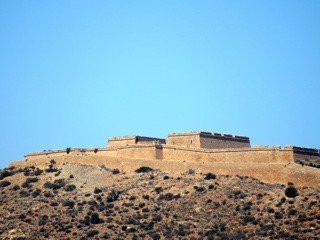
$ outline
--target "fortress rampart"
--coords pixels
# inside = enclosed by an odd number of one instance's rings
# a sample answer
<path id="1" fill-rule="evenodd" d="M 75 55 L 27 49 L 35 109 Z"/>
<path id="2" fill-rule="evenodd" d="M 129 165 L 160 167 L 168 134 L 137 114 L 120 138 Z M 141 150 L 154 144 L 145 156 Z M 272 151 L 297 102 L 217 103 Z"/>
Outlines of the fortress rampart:
<path id="1" fill-rule="evenodd" d="M 96 165 L 105 164 L 110 167 L 118 168 L 124 171 L 133 171 L 142 164 L 148 166 L 167 171 L 179 172 L 184 171 L 189 168 L 195 168 L 202 171 L 212 171 L 223 174 L 243 175 L 250 176 L 269 182 L 280 182 L 285 183 L 289 181 L 305 186 L 311 185 L 320 186 L 320 176 L 319 172 L 320 162 L 320 151 L 316 149 L 292 146 L 278 147 L 280 146 L 257 146 L 251 147 L 249 137 L 227 134 L 203 132 L 188 132 L 186 133 L 177 133 L 169 134 L 166 139 L 138 136 L 113 137 L 108 139 L 108 143 L 106 147 L 96 148 L 70 148 L 31 153 L 26 154 L 23 161 L 12 162 L 11 166 L 22 167 L 28 165 L 46 166 L 53 159 L 60 164 L 65 163 L 94 164 Z M 307 168 L 303 166 L 312 166 Z"/>
<path id="2" fill-rule="evenodd" d="M 132 145 L 104 148 L 71 148 L 69 153 L 65 150 L 54 150 L 43 152 L 38 152 L 27 154 L 25 156 L 25 161 L 34 162 L 45 158 L 49 159 L 74 157 L 89 156 L 96 157 L 94 156 L 116 157 L 120 158 L 160 160 L 192 161 L 197 162 L 219 162 L 248 163 L 281 163 L 285 164 L 292 163 L 301 163 L 302 160 L 307 166 L 306 162 L 311 161 L 315 163 L 320 163 L 320 156 L 312 155 L 308 152 L 300 153 L 296 153 L 293 146 L 280 147 L 274 146 L 260 146 L 249 148 L 208 149 L 195 149 L 183 147 L 178 147 L 173 145 L 147 144 L 139 145 Z"/>

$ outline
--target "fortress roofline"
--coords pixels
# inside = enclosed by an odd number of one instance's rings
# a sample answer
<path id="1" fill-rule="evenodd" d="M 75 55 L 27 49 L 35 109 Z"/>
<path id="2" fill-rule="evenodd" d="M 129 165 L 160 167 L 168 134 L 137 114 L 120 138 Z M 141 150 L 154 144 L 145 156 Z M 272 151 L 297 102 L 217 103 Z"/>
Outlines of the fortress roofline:
<path id="1" fill-rule="evenodd" d="M 215 137 L 219 138 L 219 137 L 223 138 L 236 139 L 249 141 L 249 137 L 244 136 L 240 135 L 229 134 L 225 133 L 212 132 L 204 131 L 186 131 L 188 132 L 174 133 L 170 133 L 169 132 L 168 137 L 180 136 L 184 136 L 199 135 L 203 137 Z"/>

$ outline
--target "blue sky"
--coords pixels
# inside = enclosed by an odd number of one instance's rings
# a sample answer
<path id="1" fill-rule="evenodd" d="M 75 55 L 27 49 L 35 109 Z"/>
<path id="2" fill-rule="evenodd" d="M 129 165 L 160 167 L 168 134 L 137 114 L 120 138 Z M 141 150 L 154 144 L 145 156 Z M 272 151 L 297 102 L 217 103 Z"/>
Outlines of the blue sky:
<path id="1" fill-rule="evenodd" d="M 173 1 L 70 1 L 30 1 L 0 0 L 0 167 L 5 167 L 9 161 L 21 159 L 26 152 L 59 148 L 104 146 L 108 136 L 135 134 L 162 137 L 166 137 L 167 133 L 191 130 L 202 130 L 241 134 L 250 136 L 252 144 L 293 145 L 320 147 L 319 109 L 320 99 L 320 1 Z"/>

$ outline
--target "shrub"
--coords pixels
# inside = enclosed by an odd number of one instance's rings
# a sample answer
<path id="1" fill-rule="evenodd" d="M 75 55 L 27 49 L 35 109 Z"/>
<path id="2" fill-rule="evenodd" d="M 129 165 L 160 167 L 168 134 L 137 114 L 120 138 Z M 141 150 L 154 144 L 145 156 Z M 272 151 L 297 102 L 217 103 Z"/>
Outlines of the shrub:
<path id="1" fill-rule="evenodd" d="M 99 188 L 95 187 L 94 192 L 96 194 L 98 194 L 102 192 L 103 191 Z"/>
<path id="2" fill-rule="evenodd" d="M 254 222 L 256 220 L 255 217 L 254 217 L 250 215 L 247 215 L 243 217 L 243 223 L 245 223 L 245 224 Z"/>
<path id="3" fill-rule="evenodd" d="M 51 193 L 53 192 L 44 192 L 43 196 L 44 194 L 44 198 L 45 196 L 47 198 L 55 196 Z"/>
<path id="4" fill-rule="evenodd" d="M 167 193 L 163 195 L 162 194 L 159 196 L 159 200 L 164 200 L 162 199 L 169 201 L 173 200 L 175 197 L 172 193 Z"/>
<path id="5" fill-rule="evenodd" d="M 285 190 L 285 193 L 286 197 L 290 198 L 294 198 L 299 195 L 297 189 L 294 187 L 295 186 L 290 184 Z"/>
<path id="6" fill-rule="evenodd" d="M 294 209 L 290 209 L 288 212 L 288 216 L 293 216 L 298 212 Z"/>
<path id="7" fill-rule="evenodd" d="M 71 148 L 69 147 L 67 148 L 66 149 L 66 153 L 69 154 L 71 150 Z"/>
<path id="8" fill-rule="evenodd" d="M 8 186 L 12 184 L 8 181 L 4 180 L 5 181 L 0 181 L 0 188 L 3 188 Z"/>
<path id="9" fill-rule="evenodd" d="M 64 188 L 65 191 L 70 192 L 76 189 L 76 186 L 72 184 L 68 185 L 67 184 Z"/>
<path id="10" fill-rule="evenodd" d="M 44 171 L 38 168 L 34 171 L 34 175 L 37 176 L 41 175 L 43 172 Z"/>
<path id="11" fill-rule="evenodd" d="M 28 197 L 30 195 L 27 191 L 23 190 L 21 190 L 19 194 L 20 194 L 20 197 Z"/>
<path id="12" fill-rule="evenodd" d="M 112 172 L 112 174 L 119 174 L 120 172 L 121 171 L 117 169 L 113 169 Z"/>
<path id="13" fill-rule="evenodd" d="M 20 186 L 19 185 L 15 185 L 12 189 L 14 191 L 20 190 Z"/>
<path id="14" fill-rule="evenodd" d="M 158 194 L 163 191 L 162 187 L 156 187 L 155 190 L 156 193 Z"/>
<path id="15" fill-rule="evenodd" d="M 275 212 L 275 213 L 274 217 L 275 215 L 275 219 L 282 219 L 283 218 L 283 214 L 280 212 Z"/>
<path id="16" fill-rule="evenodd" d="M 107 198 L 107 202 L 113 202 L 117 200 L 119 198 L 120 192 L 116 191 L 117 190 L 113 190 L 108 194 Z"/>
<path id="17" fill-rule="evenodd" d="M 168 180 L 169 179 L 169 175 L 168 177 L 167 175 L 163 177 L 163 180 Z"/>
<path id="18" fill-rule="evenodd" d="M 62 205 L 66 207 L 73 208 L 75 204 L 74 201 L 68 200 L 62 200 Z"/>
<path id="19" fill-rule="evenodd" d="M 15 173 L 11 171 L 3 170 L 5 171 L 0 172 L 0 180 L 1 180 L 9 176 L 11 176 Z"/>
<path id="20" fill-rule="evenodd" d="M 162 216 L 159 214 L 155 214 L 152 219 L 152 220 L 156 222 L 160 222 L 162 220 Z"/>
<path id="21" fill-rule="evenodd" d="M 28 184 L 38 182 L 38 178 L 36 177 L 29 177 L 31 178 L 27 178 L 25 182 Z"/>
<path id="22" fill-rule="evenodd" d="M 95 230 L 91 230 L 87 233 L 87 237 L 90 237 L 88 238 L 93 237 L 98 234 L 99 234 L 99 231 Z"/>
<path id="23" fill-rule="evenodd" d="M 59 189 L 65 186 L 65 184 L 64 179 L 58 179 L 53 182 L 55 183 L 47 182 L 45 183 L 43 187 L 46 188 L 51 189 L 55 189 L 53 190 Z"/>
<path id="24" fill-rule="evenodd" d="M 100 218 L 98 213 L 97 212 L 93 212 L 91 216 L 90 222 L 93 224 L 98 224 L 102 222 L 102 220 Z"/>
<path id="25" fill-rule="evenodd" d="M 216 179 L 216 175 L 210 172 L 206 174 L 205 175 L 204 179 L 207 180 Z"/>
<path id="26" fill-rule="evenodd" d="M 190 169 L 186 172 L 190 175 L 191 175 L 195 174 L 195 170 L 191 169 Z"/>
<path id="27" fill-rule="evenodd" d="M 33 197 L 35 198 L 36 197 L 40 195 L 41 191 L 40 189 L 37 189 L 33 191 L 32 196 Z"/>
<path id="28" fill-rule="evenodd" d="M 97 153 L 98 151 L 98 149 L 96 147 L 94 150 L 94 153 Z"/>
<path id="29" fill-rule="evenodd" d="M 56 161 L 53 159 L 51 159 L 50 162 L 52 164 L 56 164 Z"/>
<path id="30" fill-rule="evenodd" d="M 75 176 L 71 174 L 69 177 L 71 179 L 75 178 L 73 177 Z"/>
<path id="31" fill-rule="evenodd" d="M 145 173 L 153 171 L 153 169 L 149 167 L 145 166 L 141 166 L 143 167 L 140 167 L 134 171 L 137 173 Z"/>
<path id="32" fill-rule="evenodd" d="M 248 211 L 246 210 L 251 210 L 252 204 L 252 202 L 248 202 L 244 204 L 243 209 L 243 210 Z"/>
<path id="33" fill-rule="evenodd" d="M 206 190 L 205 187 L 201 186 L 200 187 L 196 186 L 194 186 L 194 189 L 198 192 L 204 192 Z"/>

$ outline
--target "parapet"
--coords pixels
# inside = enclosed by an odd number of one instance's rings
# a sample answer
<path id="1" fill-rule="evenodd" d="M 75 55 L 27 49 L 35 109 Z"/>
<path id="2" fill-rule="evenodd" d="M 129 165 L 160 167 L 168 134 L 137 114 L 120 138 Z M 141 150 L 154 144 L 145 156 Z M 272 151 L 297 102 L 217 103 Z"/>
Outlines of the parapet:
<path id="1" fill-rule="evenodd" d="M 132 136 L 122 136 L 112 137 L 108 139 L 107 147 L 115 147 L 131 145 L 140 144 L 165 144 L 166 142 L 166 140 L 164 139 L 151 137 L 139 136 L 136 135 Z"/>

